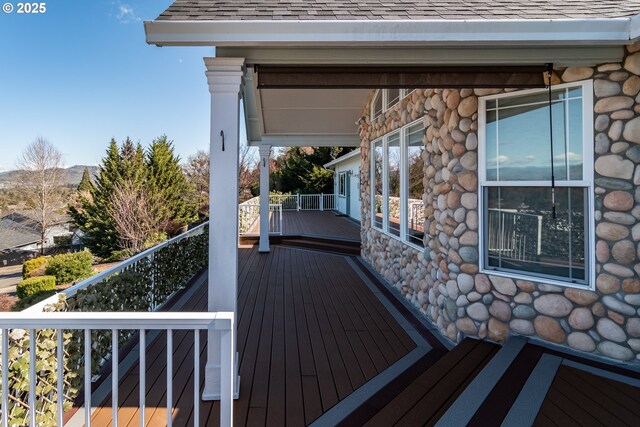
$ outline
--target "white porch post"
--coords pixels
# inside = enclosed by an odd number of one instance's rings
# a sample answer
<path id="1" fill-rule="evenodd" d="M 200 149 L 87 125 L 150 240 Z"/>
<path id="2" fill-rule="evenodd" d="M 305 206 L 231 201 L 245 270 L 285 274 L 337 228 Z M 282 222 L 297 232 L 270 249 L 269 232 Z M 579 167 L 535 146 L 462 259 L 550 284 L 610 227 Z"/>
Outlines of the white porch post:
<path id="1" fill-rule="evenodd" d="M 244 58 L 204 58 L 211 100 L 210 156 L 211 160 L 210 188 L 209 258 L 208 281 L 208 308 L 210 312 L 220 311 L 237 312 L 238 250 L 238 197 L 240 100 L 244 68 Z M 225 347 L 221 342 L 223 331 L 210 329 L 208 333 L 207 359 L 203 400 L 218 400 L 221 396 L 222 376 L 229 373 L 221 373 L 221 348 Z M 235 332 L 232 352 L 236 354 Z M 232 361 L 233 369 L 237 372 L 236 361 Z M 237 318 L 233 329 L 237 328 Z M 236 392 L 239 384 L 234 384 Z"/>
<path id="2" fill-rule="evenodd" d="M 269 242 L 269 189 L 270 153 L 271 145 L 259 145 L 260 159 L 260 231 L 259 252 L 266 253 L 270 251 Z"/>

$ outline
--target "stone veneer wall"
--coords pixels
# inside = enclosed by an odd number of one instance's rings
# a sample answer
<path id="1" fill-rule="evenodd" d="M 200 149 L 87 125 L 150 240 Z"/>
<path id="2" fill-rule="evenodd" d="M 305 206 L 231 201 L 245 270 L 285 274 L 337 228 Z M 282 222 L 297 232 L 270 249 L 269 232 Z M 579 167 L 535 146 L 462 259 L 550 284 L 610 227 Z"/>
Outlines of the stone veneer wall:
<path id="1" fill-rule="evenodd" d="M 425 251 L 419 251 L 371 228 L 370 203 L 362 202 L 362 255 L 378 272 L 439 327 L 441 332 L 453 341 L 459 341 L 465 336 L 476 336 L 502 342 L 511 334 L 535 336 L 550 342 L 624 361 L 640 362 L 640 43 L 627 47 L 623 64 L 603 64 L 593 68 L 571 68 L 554 70 L 553 83 L 594 79 L 594 132 L 596 213 L 596 292 L 483 274 L 479 273 L 478 260 L 477 161 L 478 97 L 503 91 L 482 89 L 442 90 L 416 90 L 370 124 L 368 104 L 360 124 L 362 163 L 361 187 L 363 201 L 370 201 L 370 141 L 421 117 L 425 124 L 424 153 Z"/>

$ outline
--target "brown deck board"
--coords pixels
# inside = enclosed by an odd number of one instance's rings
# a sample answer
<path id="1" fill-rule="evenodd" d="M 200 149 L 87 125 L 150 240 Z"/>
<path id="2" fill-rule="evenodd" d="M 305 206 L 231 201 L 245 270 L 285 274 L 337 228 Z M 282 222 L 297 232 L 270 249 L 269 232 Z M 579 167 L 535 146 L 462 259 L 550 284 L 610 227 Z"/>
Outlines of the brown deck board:
<path id="1" fill-rule="evenodd" d="M 560 421 L 572 420 L 578 425 L 638 425 L 640 418 L 640 389 L 627 384 L 603 377 L 575 368 L 567 366 L 561 366 L 558 371 L 536 419 L 535 425 L 544 425 L 546 419 L 553 419 L 558 425 L 564 425 Z"/>
<path id="2" fill-rule="evenodd" d="M 298 236 L 303 235 L 330 238 L 344 239 L 358 241 L 360 240 L 360 226 L 356 223 L 344 217 L 337 216 L 333 211 L 283 211 L 283 236 Z M 247 233 L 247 235 L 255 235 L 259 234 L 260 226 L 259 221 L 256 222 Z"/>
<path id="3" fill-rule="evenodd" d="M 469 353 L 452 370 L 447 373 L 445 380 L 440 382 L 437 387 L 431 389 L 429 393 L 422 398 L 411 410 L 400 419 L 397 425 L 402 426 L 413 426 L 419 423 L 426 425 L 433 425 L 444 413 L 488 362 L 497 351 L 499 347 L 497 345 L 482 341 Z"/>
<path id="4" fill-rule="evenodd" d="M 410 384 L 394 399 L 367 422 L 366 426 L 413 425 L 422 425 L 441 415 L 488 361 L 497 350 L 498 346 L 490 343 L 467 339 L 460 344 L 447 355 L 427 369 Z"/>
<path id="5" fill-rule="evenodd" d="M 238 348 L 240 358 L 241 394 L 234 406 L 235 425 L 275 425 L 306 426 L 406 353 L 408 336 L 391 338 L 389 332 L 405 334 L 375 296 L 364 297 L 370 290 L 351 269 L 344 256 L 273 245 L 269 254 L 259 254 L 256 247 L 241 248 L 239 257 Z M 193 332 L 174 331 L 174 409 L 172 416 L 175 425 L 193 425 Z M 152 340 L 148 340 L 146 376 L 146 425 L 155 427 L 166 424 L 166 335 L 162 333 Z M 138 366 L 136 362 L 120 381 L 119 426 L 138 425 Z M 200 402 L 200 425 L 219 425 L 219 402 Z M 204 283 L 180 310 L 185 311 L 202 311 L 207 309 L 207 287 Z M 99 427 L 111 425 L 111 403 L 109 395 L 92 416 L 92 425 Z M 206 358 L 206 331 L 201 333 L 201 387 L 203 383 Z"/>

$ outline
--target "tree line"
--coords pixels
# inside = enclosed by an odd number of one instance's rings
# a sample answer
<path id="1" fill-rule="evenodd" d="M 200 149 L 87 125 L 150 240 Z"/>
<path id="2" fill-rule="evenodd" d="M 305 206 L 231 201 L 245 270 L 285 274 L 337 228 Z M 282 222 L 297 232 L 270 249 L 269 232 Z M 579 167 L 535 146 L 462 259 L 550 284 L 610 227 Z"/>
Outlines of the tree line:
<path id="1" fill-rule="evenodd" d="M 43 232 L 50 226 L 55 213 L 65 206 L 76 227 L 83 232 L 82 243 L 96 255 L 108 259 L 119 260 L 141 251 L 181 232 L 190 224 L 207 220 L 209 212 L 209 183 L 210 161 L 208 152 L 200 151 L 188 158 L 183 165 L 175 151 L 173 142 L 164 135 L 153 140 L 146 148 L 127 137 L 120 145 L 112 138 L 94 178 L 86 168 L 76 191 L 65 201 L 59 173 L 62 168 L 62 158 L 60 152 L 44 138 L 39 138 L 26 148 L 19 164 L 20 168 L 28 173 L 24 187 L 26 196 Z M 290 147 L 276 152 L 271 162 L 270 190 L 285 193 L 333 193 L 333 173 L 321 166 L 350 150 L 336 147 L 304 148 Z M 239 177 L 239 198 L 241 202 L 259 194 L 259 165 L 253 149 L 243 144 L 240 148 Z"/>

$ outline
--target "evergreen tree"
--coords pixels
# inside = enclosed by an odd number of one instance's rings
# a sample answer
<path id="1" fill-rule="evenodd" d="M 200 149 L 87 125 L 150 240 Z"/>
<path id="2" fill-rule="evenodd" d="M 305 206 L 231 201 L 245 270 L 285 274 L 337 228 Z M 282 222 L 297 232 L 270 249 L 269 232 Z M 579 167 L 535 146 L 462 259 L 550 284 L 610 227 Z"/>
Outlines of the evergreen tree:
<path id="1" fill-rule="evenodd" d="M 148 151 L 146 165 L 148 177 L 147 191 L 151 198 L 151 203 L 154 211 L 159 216 L 160 232 L 171 234 L 191 222 L 197 219 L 196 209 L 194 203 L 190 203 L 186 198 L 194 195 L 193 189 L 185 177 L 180 164 L 180 158 L 174 154 L 173 142 L 167 139 L 166 134 L 153 141 Z"/>
<path id="2" fill-rule="evenodd" d="M 90 175 L 88 168 L 85 167 L 83 173 L 81 180 L 77 188 L 78 193 L 79 192 L 91 192 L 94 188 Z"/>
<path id="3" fill-rule="evenodd" d="M 290 147 L 277 159 L 276 171 L 271 175 L 275 190 L 285 193 L 333 193 L 333 172 L 328 170 L 324 169 L 323 165 L 336 158 L 336 153 L 340 153 L 342 149 L 335 147 L 318 147 L 310 148 Z"/>
<path id="4" fill-rule="evenodd" d="M 148 212 L 152 212 L 155 226 L 149 237 L 150 241 L 157 241 L 158 237 L 174 234 L 182 227 L 195 219 L 195 211 L 187 200 L 191 192 L 180 167 L 178 157 L 174 155 L 172 143 L 164 136 L 153 141 L 147 153 L 140 144 L 134 144 L 128 137 L 119 148 L 116 141 L 112 139 L 99 168 L 95 181 L 88 192 L 78 192 L 79 203 L 69 206 L 69 212 L 77 226 L 84 232 L 83 242 L 97 255 L 103 257 L 110 257 L 114 252 L 126 249 L 123 243 L 123 237 L 119 234 L 114 215 L 116 209 L 114 195 L 119 194 L 132 201 L 142 194 L 148 202 Z M 124 190 L 130 194 L 122 194 Z"/>

